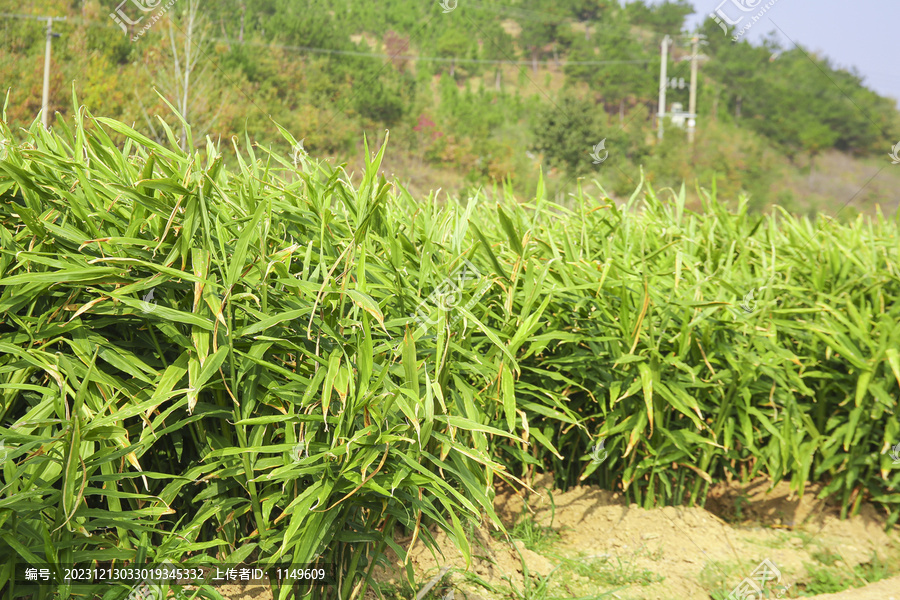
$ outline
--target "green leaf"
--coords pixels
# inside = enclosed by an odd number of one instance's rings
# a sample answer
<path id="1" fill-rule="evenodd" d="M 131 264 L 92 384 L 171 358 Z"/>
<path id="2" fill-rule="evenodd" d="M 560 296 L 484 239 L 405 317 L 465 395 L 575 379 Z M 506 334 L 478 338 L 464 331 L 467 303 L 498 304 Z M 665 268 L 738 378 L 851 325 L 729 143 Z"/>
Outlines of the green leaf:
<path id="1" fill-rule="evenodd" d="M 516 415 L 516 400 L 514 386 L 514 377 L 505 363 L 501 363 L 500 381 L 501 385 L 502 401 L 507 427 L 510 432 L 514 434 Z"/>

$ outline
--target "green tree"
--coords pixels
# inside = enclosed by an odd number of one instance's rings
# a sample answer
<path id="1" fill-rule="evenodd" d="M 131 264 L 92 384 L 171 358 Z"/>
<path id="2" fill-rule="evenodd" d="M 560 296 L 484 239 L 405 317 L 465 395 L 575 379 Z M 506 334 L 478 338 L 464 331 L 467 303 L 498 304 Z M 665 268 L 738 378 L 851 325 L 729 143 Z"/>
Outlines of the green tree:
<path id="1" fill-rule="evenodd" d="M 628 18 L 633 24 L 650 28 L 657 33 L 675 35 L 683 30 L 686 17 L 694 12 L 693 6 L 686 0 L 666 1 L 658 4 L 648 5 L 642 0 L 638 0 L 625 5 L 625 12 Z"/>
<path id="2" fill-rule="evenodd" d="M 573 176 L 583 174 L 597 167 L 591 160 L 591 150 L 605 138 L 606 123 L 601 111 L 589 100 L 578 97 L 571 93 L 566 93 L 553 105 L 547 106 L 537 114 L 532 127 L 535 141 L 532 148 L 542 153 L 550 166 L 561 167 Z"/>
<path id="3" fill-rule="evenodd" d="M 585 40 L 590 41 L 591 37 L 591 21 L 604 21 L 612 16 L 619 5 L 613 0 L 569 0 L 565 5 L 572 16 L 576 20 L 583 23 L 585 32 Z"/>
<path id="4" fill-rule="evenodd" d="M 570 12 L 573 17 L 579 21 L 600 20 L 606 16 L 616 7 L 616 3 L 611 0 L 569 0 L 563 3 Z"/>
<path id="5" fill-rule="evenodd" d="M 441 57 L 450 59 L 450 65 L 449 72 L 451 77 L 455 77 L 456 63 L 456 58 L 464 58 L 467 56 L 472 44 L 471 38 L 464 33 L 460 29 L 450 27 L 446 29 L 437 41 L 437 53 Z"/>
<path id="6" fill-rule="evenodd" d="M 372 121 L 391 127 L 397 123 L 404 115 L 405 109 L 409 104 L 404 97 L 400 82 L 381 79 L 375 79 L 363 85 L 359 86 L 354 99 L 356 109 L 364 117 Z"/>
<path id="7" fill-rule="evenodd" d="M 529 0 L 525 7 L 531 11 L 527 16 L 520 17 L 520 24 L 522 28 L 519 38 L 519 42 L 531 55 L 533 73 L 537 73 L 537 64 L 543 49 L 557 41 L 560 25 L 564 18 L 562 8 L 554 4 L 548 5 L 538 0 Z"/>
<path id="8" fill-rule="evenodd" d="M 484 33 L 484 37 L 482 47 L 482 57 L 486 60 L 500 61 L 515 60 L 517 57 L 516 49 L 513 38 L 505 31 L 499 23 L 493 21 L 483 29 Z M 498 62 L 494 64 L 495 86 L 496 90 L 500 91 L 502 80 L 502 72 L 503 62 Z"/>
<path id="9" fill-rule="evenodd" d="M 598 51 L 593 60 L 610 62 L 588 67 L 580 71 L 585 80 L 603 99 L 606 104 L 618 104 L 620 113 L 623 112 L 625 99 L 629 97 L 644 99 L 652 99 L 658 86 L 656 74 L 649 69 L 653 57 L 630 32 L 626 23 L 618 21 L 609 24 L 599 31 L 595 39 Z"/>

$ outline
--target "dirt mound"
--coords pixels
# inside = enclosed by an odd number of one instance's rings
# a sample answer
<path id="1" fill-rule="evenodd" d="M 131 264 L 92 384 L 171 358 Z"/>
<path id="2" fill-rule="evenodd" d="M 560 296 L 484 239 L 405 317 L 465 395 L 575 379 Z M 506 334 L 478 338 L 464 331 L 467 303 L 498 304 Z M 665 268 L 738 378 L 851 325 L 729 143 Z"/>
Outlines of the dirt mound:
<path id="1" fill-rule="evenodd" d="M 499 488 L 495 503 L 498 514 L 512 535 L 511 543 L 486 524 L 470 534 L 472 560 L 469 566 L 444 533 L 431 532 L 443 554 L 433 555 L 421 541 L 410 552 L 410 563 L 417 578 L 414 590 L 404 586 L 405 568 L 395 556 L 389 556 L 391 568 L 375 572 L 389 599 L 412 598 L 425 587 L 430 587 L 425 599 L 464 600 L 499 600 L 503 598 L 614 598 L 620 600 L 705 600 L 726 598 L 737 586 L 760 580 L 771 598 L 811 597 L 817 600 L 900 600 L 900 536 L 896 530 L 885 534 L 883 518 L 865 504 L 860 515 L 841 521 L 838 510 L 815 498 L 820 488 L 810 486 L 802 497 L 790 493 L 788 484 L 757 481 L 747 485 L 716 485 L 705 508 L 666 507 L 647 510 L 624 502 L 620 495 L 587 485 L 563 492 L 552 489 L 552 478 L 543 475 L 534 481 L 535 494 Z M 270 600 L 269 590 L 237 589 L 219 590 L 228 600 Z M 411 539 L 396 539 L 405 548 Z"/>
<path id="2" fill-rule="evenodd" d="M 896 576 L 889 579 L 882 580 L 871 584 L 862 588 L 856 588 L 832 594 L 823 594 L 812 597 L 812 600 L 900 600 L 900 576 Z"/>
<path id="3" fill-rule="evenodd" d="M 624 503 L 620 496 L 588 485 L 563 492 L 552 490 L 550 477 L 540 477 L 533 484 L 539 495 L 502 490 L 494 502 L 501 518 L 510 529 L 517 523 L 532 523 L 517 533 L 532 540 L 544 534 L 545 550 L 526 548 L 526 539 L 511 546 L 484 527 L 476 532 L 472 541 L 473 564 L 467 571 L 464 559 L 452 550 L 436 558 L 420 543 L 410 555 L 413 566 L 425 582 L 443 567 L 452 567 L 449 573 L 435 589 L 444 595 L 455 589 L 455 597 L 489 598 L 493 595 L 477 580 L 498 589 L 547 587 L 549 597 L 580 597 L 614 590 L 615 598 L 651 600 L 708 600 L 715 591 L 722 598 L 763 565 L 768 565 L 769 580 L 764 582 L 773 597 L 790 598 L 841 582 L 858 586 L 866 584 L 858 569 L 898 556 L 900 537 L 884 532 L 884 523 L 871 507 L 863 507 L 860 515 L 841 521 L 836 512 L 814 497 L 818 489 L 809 488 L 802 498 L 793 496 L 785 483 L 772 487 L 760 481 L 746 486 L 720 486 L 711 497 L 712 508 L 733 522 L 728 522 L 705 508 L 666 507 L 648 510 Z M 872 599 L 888 600 L 882 592 L 898 582 L 895 578 L 872 584 Z M 868 598 L 868 590 L 856 588 L 828 598 Z M 441 533 L 435 535 L 441 548 L 453 547 Z M 382 574 L 388 581 L 399 577 L 399 572 Z"/>

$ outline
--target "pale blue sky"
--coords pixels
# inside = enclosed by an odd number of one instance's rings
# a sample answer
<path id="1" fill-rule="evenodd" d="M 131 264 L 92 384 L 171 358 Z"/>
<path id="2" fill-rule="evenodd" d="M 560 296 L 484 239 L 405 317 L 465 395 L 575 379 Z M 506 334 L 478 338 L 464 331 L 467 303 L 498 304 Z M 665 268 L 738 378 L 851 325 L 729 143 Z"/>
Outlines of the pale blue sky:
<path id="1" fill-rule="evenodd" d="M 900 0 L 778 0 L 744 36 L 755 44 L 773 30 L 784 47 L 793 48 L 792 41 L 807 49 L 829 57 L 835 66 L 846 68 L 854 66 L 865 76 L 864 83 L 878 93 L 900 100 L 900 48 L 898 44 L 898 27 L 900 23 Z M 690 0 L 696 11 L 688 20 L 690 30 L 720 6 L 734 20 L 740 15 L 755 15 L 772 0 L 744 0 L 745 6 L 756 5 L 754 11 L 743 13 L 734 7 L 731 0 L 722 5 L 722 0 Z M 739 28 L 750 19 L 745 17 Z"/>

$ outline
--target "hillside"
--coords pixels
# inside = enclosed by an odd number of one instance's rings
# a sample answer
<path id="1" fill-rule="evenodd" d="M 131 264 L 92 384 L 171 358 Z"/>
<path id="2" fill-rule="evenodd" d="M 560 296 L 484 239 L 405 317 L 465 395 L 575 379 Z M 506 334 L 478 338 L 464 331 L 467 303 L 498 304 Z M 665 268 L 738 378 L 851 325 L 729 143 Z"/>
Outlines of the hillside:
<path id="1" fill-rule="evenodd" d="M 161 119 L 179 135 L 178 120 L 155 89 L 194 125 L 194 146 L 205 149 L 207 134 L 229 155 L 232 137 L 278 146 L 280 138 L 274 120 L 304 142 L 304 149 L 360 171 L 362 134 L 377 144 L 390 129 L 391 149 L 386 167 L 423 195 L 433 189 L 464 196 L 479 188 L 502 183 L 524 198 L 534 189 L 541 170 L 552 194 L 569 193 L 598 182 L 611 197 L 626 198 L 643 176 L 657 188 L 687 184 L 689 204 L 700 200 L 693 188 L 715 180 L 721 197 L 733 199 L 746 192 L 754 209 L 774 204 L 804 213 L 871 211 L 876 203 L 892 213 L 900 200 L 900 177 L 889 169 L 887 154 L 900 137 L 900 117 L 893 101 L 866 88 L 860 75 L 833 68 L 828 60 L 801 49 L 733 42 L 709 19 L 700 33 L 707 38 L 697 86 L 697 142 L 689 146 L 683 130 L 670 124 L 662 143 L 656 137 L 661 39 L 666 33 L 674 38 L 667 75 L 677 83 L 666 99 L 688 106 L 688 90 L 678 82 L 689 79 L 690 40 L 683 36 L 685 18 L 694 9 L 684 0 L 649 6 L 637 1 L 622 7 L 614 0 L 543 0 L 424 3 L 407 0 L 378 4 L 354 0 L 176 2 L 171 9 L 141 12 L 131 5 L 120 5 L 121 17 L 136 24 L 119 26 L 99 0 L 28 2 L 2 1 L 0 12 L 68 17 L 54 24 L 50 111 L 70 114 L 73 91 L 94 112 L 132 123 L 158 142 L 168 139 Z M 11 127 L 26 126 L 40 109 L 44 48 L 43 22 L 9 16 L 1 21 L 0 65 L 9 93 L 8 117 Z M 609 159 L 595 164 L 590 151 L 602 143 Z"/>

